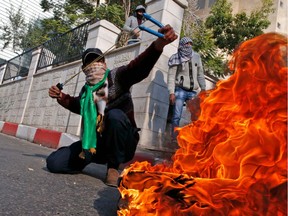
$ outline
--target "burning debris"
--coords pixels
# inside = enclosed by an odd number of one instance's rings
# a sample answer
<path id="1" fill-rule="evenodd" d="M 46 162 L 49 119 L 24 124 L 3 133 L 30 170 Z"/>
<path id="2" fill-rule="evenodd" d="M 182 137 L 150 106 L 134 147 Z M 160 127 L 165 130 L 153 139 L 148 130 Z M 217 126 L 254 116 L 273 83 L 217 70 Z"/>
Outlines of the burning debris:
<path id="1" fill-rule="evenodd" d="M 230 63 L 230 69 L 236 71 L 229 79 L 219 82 L 216 87 L 201 104 L 201 112 L 197 121 L 180 129 L 178 139 L 179 148 L 173 156 L 171 164 L 158 164 L 153 166 L 147 162 L 137 162 L 133 164 L 123 172 L 119 188 L 122 198 L 128 202 L 119 209 L 118 215 L 156 216 L 221 215 L 225 216 L 270 215 L 287 215 L 287 38 L 274 32 L 261 35 L 243 43 L 234 53 L 233 58 Z"/>

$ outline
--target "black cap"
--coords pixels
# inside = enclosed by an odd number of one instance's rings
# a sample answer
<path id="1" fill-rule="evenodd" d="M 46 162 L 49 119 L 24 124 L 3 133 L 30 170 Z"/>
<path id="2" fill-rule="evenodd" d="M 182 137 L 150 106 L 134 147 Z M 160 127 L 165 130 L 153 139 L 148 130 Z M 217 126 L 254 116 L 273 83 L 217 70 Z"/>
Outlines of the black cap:
<path id="1" fill-rule="evenodd" d="M 89 64 L 93 61 L 100 56 L 101 56 L 103 57 L 98 59 L 100 60 L 100 59 L 104 60 L 104 56 L 101 50 L 97 48 L 90 48 L 86 49 L 82 55 L 82 62 L 84 66 L 88 65 Z"/>

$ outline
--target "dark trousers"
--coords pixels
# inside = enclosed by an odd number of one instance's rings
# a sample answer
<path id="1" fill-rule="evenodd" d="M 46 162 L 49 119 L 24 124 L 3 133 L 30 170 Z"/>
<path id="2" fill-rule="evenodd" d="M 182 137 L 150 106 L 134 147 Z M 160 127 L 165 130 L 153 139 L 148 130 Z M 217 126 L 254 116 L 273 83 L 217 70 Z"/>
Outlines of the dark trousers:
<path id="1" fill-rule="evenodd" d="M 73 173 L 78 172 L 85 168 L 85 166 L 92 162 L 97 163 L 106 164 L 107 162 L 108 168 L 113 168 L 117 169 L 121 163 L 125 163 L 129 161 L 133 158 L 139 139 L 138 129 L 132 126 L 127 116 L 122 110 L 118 109 L 113 109 L 105 114 L 105 129 L 102 135 L 97 137 L 97 143 L 96 154 L 92 156 L 85 160 L 80 158 L 79 155 L 82 150 L 82 145 L 81 140 L 71 144 L 70 146 L 62 147 L 53 152 L 47 157 L 46 162 L 48 170 L 55 173 Z"/>

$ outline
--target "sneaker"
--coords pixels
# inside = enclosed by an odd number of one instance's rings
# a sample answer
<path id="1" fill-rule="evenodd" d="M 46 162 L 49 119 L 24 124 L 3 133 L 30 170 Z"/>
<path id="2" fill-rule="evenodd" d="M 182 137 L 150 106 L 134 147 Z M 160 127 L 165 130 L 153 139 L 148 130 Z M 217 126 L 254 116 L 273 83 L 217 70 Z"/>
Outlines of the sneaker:
<path id="1" fill-rule="evenodd" d="M 118 182 L 119 174 L 118 170 L 111 168 L 109 168 L 107 172 L 106 180 L 105 184 L 112 187 L 118 187 Z"/>

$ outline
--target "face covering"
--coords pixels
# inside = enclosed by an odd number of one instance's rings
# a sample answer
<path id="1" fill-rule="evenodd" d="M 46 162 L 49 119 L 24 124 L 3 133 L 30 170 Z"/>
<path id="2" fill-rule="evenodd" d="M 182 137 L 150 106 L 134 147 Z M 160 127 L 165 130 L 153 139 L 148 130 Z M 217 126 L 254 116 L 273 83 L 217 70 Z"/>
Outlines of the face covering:
<path id="1" fill-rule="evenodd" d="M 86 77 L 86 82 L 90 85 L 94 85 L 99 82 L 99 81 L 103 79 L 106 69 L 106 65 L 101 62 L 95 62 L 90 64 L 83 69 L 83 71 Z"/>
<path id="2" fill-rule="evenodd" d="M 192 45 L 189 44 L 190 41 L 192 44 L 192 40 L 190 38 L 186 37 L 185 37 L 181 39 L 179 43 L 178 52 L 172 55 L 169 60 L 168 63 L 169 66 L 178 65 L 182 64 L 182 68 L 184 69 L 185 62 L 189 61 L 192 57 L 193 56 L 193 52 Z"/>

